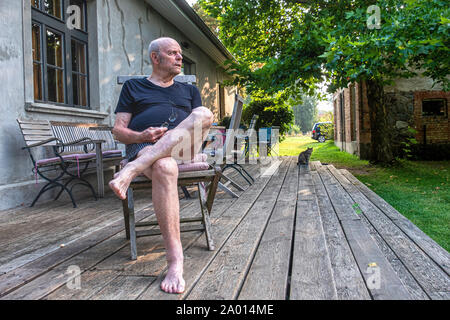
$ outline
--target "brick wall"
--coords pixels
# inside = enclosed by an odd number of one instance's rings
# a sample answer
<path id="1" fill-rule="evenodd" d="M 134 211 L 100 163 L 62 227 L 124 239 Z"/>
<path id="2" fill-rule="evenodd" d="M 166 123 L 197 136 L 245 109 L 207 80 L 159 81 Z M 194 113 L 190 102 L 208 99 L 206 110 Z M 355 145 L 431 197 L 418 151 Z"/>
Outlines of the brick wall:
<path id="1" fill-rule="evenodd" d="M 433 144 L 450 143 L 450 119 L 448 115 L 448 111 L 450 100 L 450 92 L 438 91 L 416 91 L 414 94 L 414 117 L 417 133 L 416 138 L 419 143 L 424 143 L 424 126 L 426 126 L 426 144 Z M 436 98 L 447 99 L 447 108 L 445 116 L 422 116 L 422 100 L 425 99 L 438 99 Z"/>

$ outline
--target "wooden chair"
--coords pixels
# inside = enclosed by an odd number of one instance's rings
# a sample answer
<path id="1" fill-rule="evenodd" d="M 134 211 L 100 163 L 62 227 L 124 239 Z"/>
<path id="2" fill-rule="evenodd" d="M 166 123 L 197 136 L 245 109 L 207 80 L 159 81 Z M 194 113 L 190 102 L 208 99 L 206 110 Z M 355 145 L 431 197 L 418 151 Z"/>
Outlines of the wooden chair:
<path id="1" fill-rule="evenodd" d="M 80 184 L 88 187 L 91 191 L 95 199 L 97 199 L 95 192 L 91 184 L 82 177 L 88 168 L 89 164 L 95 161 L 95 153 L 89 152 L 88 146 L 94 146 L 97 141 L 95 141 L 88 137 L 81 137 L 76 139 L 63 141 L 55 135 L 48 120 L 31 120 L 17 119 L 26 146 L 22 148 L 28 150 L 33 166 L 33 171 L 37 180 L 38 175 L 47 182 L 41 189 L 32 202 L 31 207 L 33 206 L 43 193 L 57 187 L 62 188 L 54 200 L 57 200 L 63 191 L 66 191 L 71 199 L 74 208 L 76 205 L 72 192 L 73 187 Z M 54 157 L 46 158 L 37 160 L 35 156 L 35 150 L 39 147 L 50 147 L 53 149 Z M 68 189 L 71 182 L 72 186 Z"/>
<path id="2" fill-rule="evenodd" d="M 238 132 L 240 125 L 244 102 L 242 97 L 237 94 L 236 93 L 234 107 L 228 130 L 226 131 L 225 142 L 222 148 L 211 150 L 204 150 L 203 152 L 208 154 L 218 160 L 220 159 L 220 166 L 222 170 L 222 179 L 226 181 L 225 183 L 219 182 L 219 187 L 233 197 L 237 197 L 239 196 L 227 187 L 231 185 L 240 191 L 244 191 L 244 188 L 224 174 L 225 169 L 231 168 L 235 170 L 251 185 L 254 181 L 253 177 L 242 167 L 238 160 L 242 159 L 247 160 L 249 155 L 250 147 L 250 142 L 253 135 L 257 136 L 254 130 L 259 115 L 253 115 L 248 129 L 245 134 L 239 134 Z M 246 142 L 243 150 L 241 145 L 238 145 L 238 140 Z"/>
<path id="3" fill-rule="evenodd" d="M 204 157 L 203 161 L 179 165 L 178 186 L 197 186 L 200 205 L 201 216 L 194 218 L 180 218 L 180 232 L 199 231 L 205 231 L 208 250 L 215 250 L 211 230 L 210 216 L 221 173 L 220 167 L 208 164 Z M 133 180 L 127 191 L 127 198 L 122 201 L 125 226 L 126 234 L 126 238 L 130 240 L 131 256 L 132 261 L 137 259 L 137 248 L 136 239 L 139 237 L 155 235 L 161 234 L 160 230 L 146 230 L 141 228 L 158 225 L 157 221 L 135 223 L 135 219 L 133 191 L 138 189 L 151 188 L 151 180 L 142 175 Z M 174 80 L 190 83 L 195 82 L 195 76 L 177 76 Z M 140 78 L 145 76 L 119 76 L 116 81 L 120 84 L 131 78 Z M 192 223 L 200 222 L 196 225 L 183 226 L 184 223 Z M 208 183 L 208 190 L 204 187 Z"/>

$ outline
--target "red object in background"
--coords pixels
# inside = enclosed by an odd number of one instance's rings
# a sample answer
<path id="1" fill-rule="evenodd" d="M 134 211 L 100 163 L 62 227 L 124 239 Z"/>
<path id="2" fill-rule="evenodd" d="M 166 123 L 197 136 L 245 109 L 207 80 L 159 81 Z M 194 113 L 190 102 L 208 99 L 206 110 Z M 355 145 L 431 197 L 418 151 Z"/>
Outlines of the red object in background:
<path id="1" fill-rule="evenodd" d="M 312 132 L 314 135 L 315 131 L 315 130 L 313 130 Z"/>

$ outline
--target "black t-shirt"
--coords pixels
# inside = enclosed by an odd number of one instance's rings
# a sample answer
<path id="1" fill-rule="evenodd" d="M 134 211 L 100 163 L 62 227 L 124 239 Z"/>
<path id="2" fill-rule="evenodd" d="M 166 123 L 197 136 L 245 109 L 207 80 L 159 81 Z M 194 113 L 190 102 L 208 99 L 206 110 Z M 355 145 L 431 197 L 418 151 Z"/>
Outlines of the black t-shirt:
<path id="1" fill-rule="evenodd" d="M 121 112 L 132 113 L 132 118 L 127 128 L 139 132 L 143 131 L 149 127 L 159 127 L 166 121 L 169 125 L 169 129 L 173 129 L 182 121 L 189 116 L 193 109 L 202 105 L 200 94 L 197 88 L 193 85 L 178 82 L 174 80 L 174 84 L 168 87 L 161 87 L 154 84 L 145 78 L 131 79 L 126 81 L 123 85 L 115 113 Z"/>

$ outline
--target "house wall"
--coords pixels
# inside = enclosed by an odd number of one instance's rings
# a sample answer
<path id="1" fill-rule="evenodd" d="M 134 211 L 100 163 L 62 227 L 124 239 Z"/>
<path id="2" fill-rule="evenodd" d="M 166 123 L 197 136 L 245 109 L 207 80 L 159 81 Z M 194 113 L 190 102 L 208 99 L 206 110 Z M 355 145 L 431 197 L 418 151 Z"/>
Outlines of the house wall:
<path id="1" fill-rule="evenodd" d="M 213 111 L 217 116 L 219 112 L 218 82 L 223 82 L 226 76 L 213 60 L 194 43 L 188 41 L 187 37 L 143 0 L 118 1 L 88 0 L 89 66 L 90 110 L 86 110 L 35 103 L 33 99 L 33 81 L 31 53 L 31 6 L 29 0 L 20 1 L 0 1 L 0 80 L 2 85 L 0 89 L 2 121 L 0 125 L 0 135 L 3 139 L 0 148 L 0 210 L 30 203 L 45 182 L 39 178 L 36 182 L 32 169 L 32 163 L 27 152 L 21 149 L 24 143 L 16 121 L 17 118 L 58 120 L 63 121 L 96 122 L 112 125 L 115 117 L 113 113 L 122 87 L 115 80 L 118 75 L 151 74 L 151 67 L 147 49 L 150 41 L 161 36 L 169 36 L 180 42 L 185 41 L 191 44 L 189 48 L 183 50 L 185 55 L 196 64 L 197 86 L 201 92 L 204 105 Z M 225 88 L 225 104 L 227 113 L 232 114 L 235 88 Z M 52 198 L 54 194 L 47 192 L 38 202 Z M 105 181 L 109 181 L 112 174 L 111 170 L 106 172 Z M 96 177 L 91 177 L 94 187 L 96 187 Z M 45 156 L 42 150 L 37 156 Z"/>
<path id="2" fill-rule="evenodd" d="M 402 154 L 403 142 L 413 137 L 421 144 L 425 143 L 424 132 L 426 132 L 426 144 L 450 144 L 450 124 L 448 114 L 448 106 L 450 102 L 450 93 L 442 91 L 442 87 L 437 84 L 432 91 L 433 82 L 430 78 L 416 77 L 409 79 L 398 79 L 393 85 L 384 87 L 386 102 L 389 111 L 388 126 L 392 128 L 394 153 Z M 369 109 L 365 83 L 351 84 L 334 95 L 336 127 L 335 144 L 342 150 L 356 154 L 362 159 L 368 159 L 370 155 L 370 146 L 371 138 Z M 447 116 L 422 116 L 422 99 L 447 99 Z M 351 88 L 355 85 L 355 111 L 356 115 L 355 130 L 352 130 L 352 97 Z M 341 134 L 342 130 L 340 120 L 342 116 L 339 107 L 341 92 L 344 98 L 344 127 L 345 135 Z M 416 135 L 410 133 L 410 128 L 416 129 Z M 355 139 L 349 137 L 352 132 L 356 134 Z"/>

